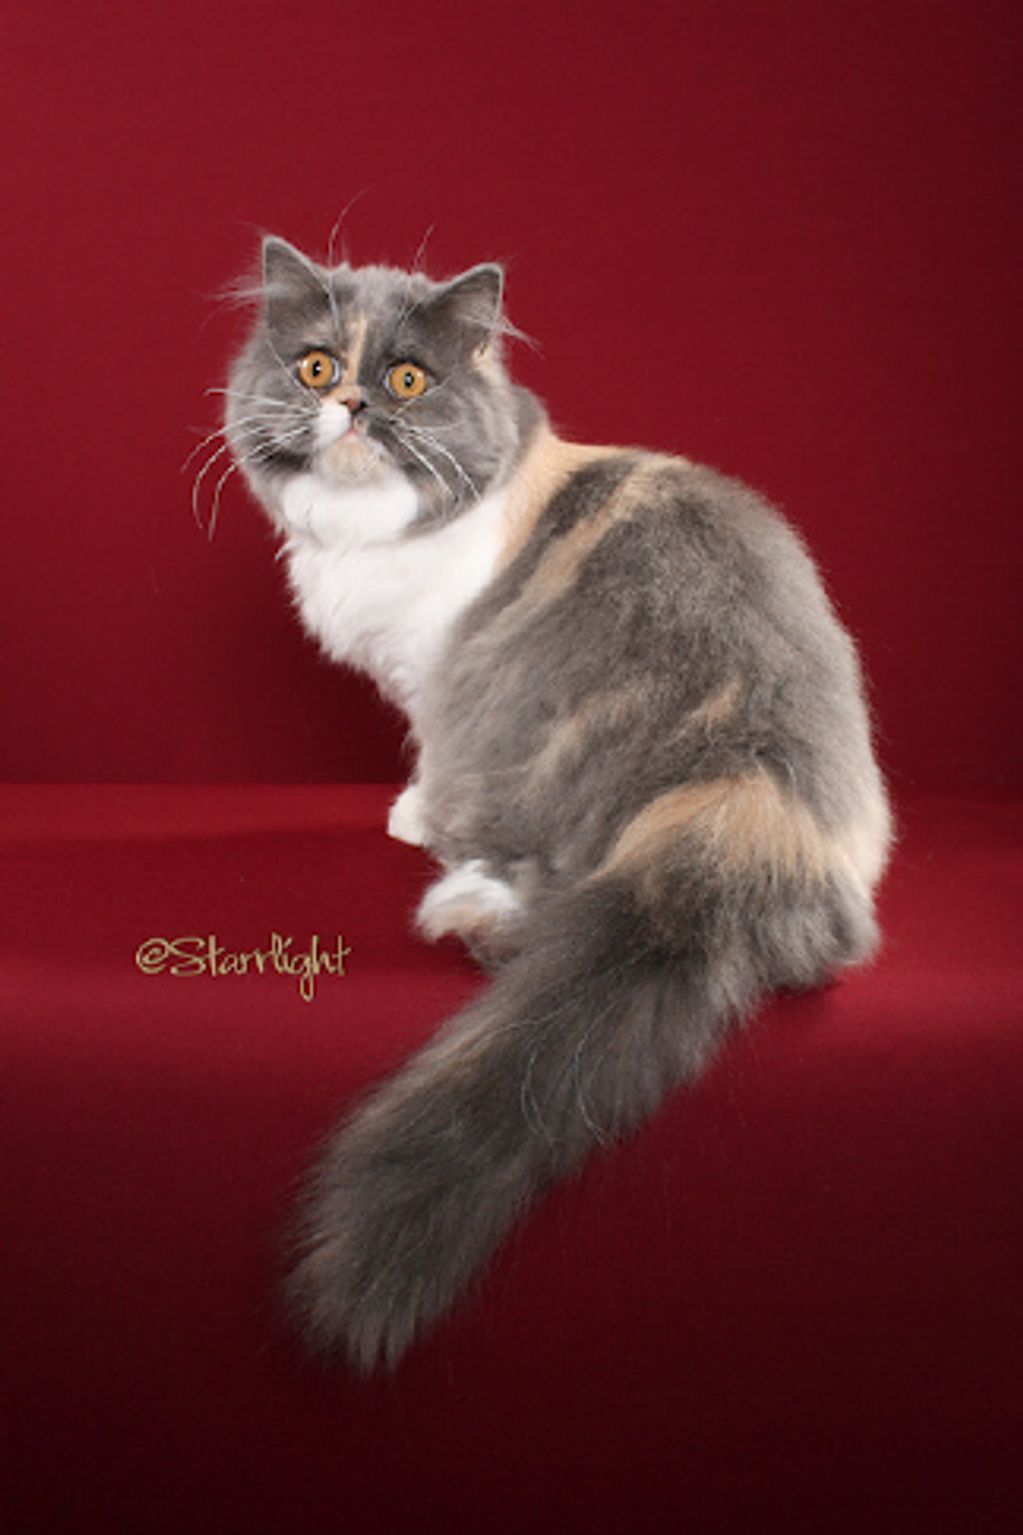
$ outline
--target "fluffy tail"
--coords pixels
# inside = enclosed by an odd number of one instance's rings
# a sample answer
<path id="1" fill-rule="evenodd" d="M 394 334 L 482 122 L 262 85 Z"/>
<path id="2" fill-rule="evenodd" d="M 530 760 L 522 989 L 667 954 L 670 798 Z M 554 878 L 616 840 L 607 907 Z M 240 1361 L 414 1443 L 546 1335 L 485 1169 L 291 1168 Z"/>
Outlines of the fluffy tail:
<path id="1" fill-rule="evenodd" d="M 692 910 L 669 944 L 651 931 L 625 883 L 607 880 L 552 898 L 537 912 L 525 947 L 481 997 L 450 1020 L 427 1046 L 341 1125 L 314 1171 L 303 1210 L 300 1260 L 290 1279 L 289 1297 L 310 1347 L 321 1354 L 345 1351 L 358 1370 L 395 1362 L 415 1337 L 428 1329 L 469 1285 L 509 1229 L 547 1184 L 579 1167 L 594 1146 L 623 1136 L 647 1118 L 672 1086 L 696 1075 L 708 1060 L 729 1018 L 746 1010 L 778 971 L 762 926 L 755 953 L 737 939 L 736 926 L 718 914 L 711 927 Z M 848 934 L 832 929 L 825 945 L 818 911 L 801 934 L 805 974 L 792 980 L 818 980 L 821 966 L 849 959 Z M 789 911 L 773 955 L 792 970 L 795 913 Z"/>

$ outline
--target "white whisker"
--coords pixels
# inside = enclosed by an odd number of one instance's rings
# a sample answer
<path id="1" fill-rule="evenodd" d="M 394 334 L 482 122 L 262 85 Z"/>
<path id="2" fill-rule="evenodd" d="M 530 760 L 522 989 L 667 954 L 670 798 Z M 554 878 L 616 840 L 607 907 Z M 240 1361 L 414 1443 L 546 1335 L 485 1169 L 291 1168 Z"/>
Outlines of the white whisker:
<path id="1" fill-rule="evenodd" d="M 406 423 L 403 429 L 408 432 L 415 433 L 421 440 L 425 440 L 425 446 L 430 447 L 450 461 L 456 471 L 475 497 L 478 498 L 480 493 L 475 483 L 465 470 L 455 455 L 440 443 L 428 429 Z"/>
<path id="2" fill-rule="evenodd" d="M 209 432 L 191 452 L 182 467 L 186 467 L 193 456 L 216 437 L 248 427 L 253 423 L 274 426 L 278 418 L 264 410 L 257 410 L 223 423 Z"/>
<path id="3" fill-rule="evenodd" d="M 225 441 L 212 453 L 201 467 L 193 482 L 191 494 L 191 502 L 193 517 L 197 525 L 201 529 L 203 525 L 200 517 L 198 504 L 200 488 L 204 479 L 216 461 L 225 453 L 230 452 L 230 444 Z"/>
<path id="4" fill-rule="evenodd" d="M 205 390 L 204 395 L 222 395 L 232 399 L 248 402 L 260 402 L 272 405 L 280 409 L 287 409 L 286 402 L 277 397 L 259 394 L 246 390 L 228 387 L 213 387 Z"/>
<path id="5" fill-rule="evenodd" d="M 328 242 L 327 255 L 329 265 L 333 268 L 337 265 L 334 255 L 335 242 L 339 230 L 354 206 L 372 189 L 368 186 L 359 190 L 344 207 L 332 226 Z M 342 250 L 342 261 L 348 261 L 348 253 L 343 245 Z"/>
<path id="6" fill-rule="evenodd" d="M 260 425 L 249 425 L 236 433 L 241 440 L 241 447 L 226 440 L 210 454 L 196 475 L 192 485 L 191 502 L 193 517 L 198 527 L 203 527 L 199 509 L 200 492 L 202 483 L 216 462 L 227 452 L 231 452 L 235 460 L 232 469 L 240 467 L 247 463 L 259 461 L 271 455 L 275 447 L 284 447 L 301 438 L 307 432 L 307 423 L 303 422 L 284 432 L 275 432 L 269 440 L 262 436 Z M 218 482 L 214 495 L 215 501 L 219 496 L 219 490 L 230 474 L 224 473 Z"/>
<path id="7" fill-rule="evenodd" d="M 435 466 L 422 454 L 418 451 L 413 443 L 399 430 L 398 435 L 404 446 L 433 476 L 444 492 L 449 491 L 449 487 Z"/>
<path id="8" fill-rule="evenodd" d="M 205 436 L 191 451 L 181 466 L 180 472 L 184 472 L 199 453 L 210 443 L 219 436 L 226 435 L 229 429 L 227 425 L 223 425 L 216 428 Z M 238 422 L 232 424 L 232 429 L 236 429 L 245 423 L 257 419 L 256 417 L 241 418 Z"/>
<path id="9" fill-rule="evenodd" d="M 421 398 L 413 398 L 397 408 L 393 413 L 391 420 L 401 419 L 411 408 L 421 404 Z M 450 380 L 446 380 L 431 386 L 429 390 L 429 396 L 431 400 L 441 393 L 450 386 Z"/>
<path id="10" fill-rule="evenodd" d="M 222 488 L 227 479 L 238 470 L 238 464 L 232 463 L 220 477 L 215 487 L 207 533 L 208 541 L 212 542 L 216 526 L 219 506 L 219 500 Z"/>
<path id="11" fill-rule="evenodd" d="M 429 241 L 436 227 L 436 223 L 431 223 L 427 228 L 416 250 L 410 270 L 412 274 L 421 271 L 422 264 Z"/>

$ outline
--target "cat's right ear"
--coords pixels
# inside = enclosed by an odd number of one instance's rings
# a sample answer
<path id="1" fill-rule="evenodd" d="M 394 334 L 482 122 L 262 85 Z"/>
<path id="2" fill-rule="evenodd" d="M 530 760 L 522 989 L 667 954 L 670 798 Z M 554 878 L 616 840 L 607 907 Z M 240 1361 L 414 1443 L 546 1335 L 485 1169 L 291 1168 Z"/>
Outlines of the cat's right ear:
<path id="1" fill-rule="evenodd" d="M 280 237 L 266 236 L 262 248 L 263 302 L 268 323 L 271 329 L 278 329 L 304 315 L 319 312 L 328 296 L 325 276 L 305 255 Z"/>
<path id="2" fill-rule="evenodd" d="M 497 263 L 488 262 L 476 266 L 442 285 L 426 306 L 434 323 L 446 329 L 458 339 L 459 344 L 479 353 L 486 350 L 501 327 L 501 310 L 504 280 L 503 268 Z"/>

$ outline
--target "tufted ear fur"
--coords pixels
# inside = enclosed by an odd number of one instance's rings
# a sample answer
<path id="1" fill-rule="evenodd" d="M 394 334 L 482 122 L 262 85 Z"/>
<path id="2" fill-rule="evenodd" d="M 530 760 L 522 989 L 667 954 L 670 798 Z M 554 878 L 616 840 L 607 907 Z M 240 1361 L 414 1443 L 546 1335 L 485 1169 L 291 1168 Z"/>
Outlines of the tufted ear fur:
<path id="1" fill-rule="evenodd" d="M 427 306 L 431 319 L 460 342 L 462 349 L 482 352 L 501 329 L 501 310 L 504 281 L 504 270 L 498 263 L 484 263 L 474 267 L 443 285 Z"/>
<path id="2" fill-rule="evenodd" d="M 326 278 L 307 257 L 286 241 L 276 236 L 269 236 L 264 239 L 262 249 L 263 295 L 265 312 L 271 330 L 279 329 L 282 322 L 307 310 L 316 312 L 322 309 L 326 292 Z"/>

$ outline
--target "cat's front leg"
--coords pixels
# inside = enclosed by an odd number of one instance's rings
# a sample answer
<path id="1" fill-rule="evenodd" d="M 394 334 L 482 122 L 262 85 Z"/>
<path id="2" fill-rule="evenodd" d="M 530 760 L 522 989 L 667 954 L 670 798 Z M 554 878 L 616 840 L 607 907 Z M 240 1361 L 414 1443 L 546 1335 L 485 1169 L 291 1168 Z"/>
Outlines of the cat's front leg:
<path id="1" fill-rule="evenodd" d="M 426 845 L 426 837 L 422 811 L 422 791 L 418 782 L 413 781 L 407 785 L 390 807 L 387 824 L 388 835 L 409 845 L 421 847 Z"/>

